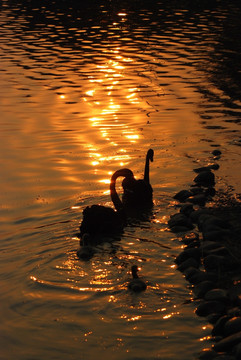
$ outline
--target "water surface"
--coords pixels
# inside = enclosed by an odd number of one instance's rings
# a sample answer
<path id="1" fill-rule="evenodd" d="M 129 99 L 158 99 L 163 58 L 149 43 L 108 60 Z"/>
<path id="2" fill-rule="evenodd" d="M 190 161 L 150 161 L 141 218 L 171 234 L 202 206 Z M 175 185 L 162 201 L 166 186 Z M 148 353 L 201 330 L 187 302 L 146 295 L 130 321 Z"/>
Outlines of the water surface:
<path id="1" fill-rule="evenodd" d="M 168 216 L 176 211 L 172 198 L 173 194 L 191 184 L 194 175 L 192 168 L 213 161 L 212 150 L 218 148 L 222 150 L 217 177 L 217 188 L 240 194 L 240 36 L 240 5 L 234 1 L 227 3 L 223 1 L 204 2 L 200 5 L 171 1 L 167 6 L 161 1 L 155 3 L 142 1 L 124 2 L 94 1 L 83 9 L 73 1 L 59 1 L 48 4 L 37 1 L 22 3 L 8 0 L 2 2 L 0 17 L 0 43 L 1 75 L 0 79 L 1 173 L 1 341 L 4 345 L 2 358 L 23 360 L 38 359 L 127 359 L 193 359 L 202 348 L 209 347 L 210 324 L 194 315 L 196 303 L 191 301 L 192 293 L 181 274 L 176 271 L 173 259 L 182 247 L 178 237 L 168 231 L 167 222 Z M 84 207 L 93 203 L 111 206 L 108 188 L 111 174 L 121 167 L 130 167 L 138 177 L 142 177 L 146 152 L 151 146 L 155 152 L 154 163 L 150 166 L 155 205 L 150 220 L 127 227 L 121 239 L 100 246 L 96 255 L 88 262 L 80 262 L 75 255 L 79 240 L 76 236 Z M 148 285 L 147 291 L 139 295 L 130 294 L 127 290 L 131 264 L 139 264 Z"/>

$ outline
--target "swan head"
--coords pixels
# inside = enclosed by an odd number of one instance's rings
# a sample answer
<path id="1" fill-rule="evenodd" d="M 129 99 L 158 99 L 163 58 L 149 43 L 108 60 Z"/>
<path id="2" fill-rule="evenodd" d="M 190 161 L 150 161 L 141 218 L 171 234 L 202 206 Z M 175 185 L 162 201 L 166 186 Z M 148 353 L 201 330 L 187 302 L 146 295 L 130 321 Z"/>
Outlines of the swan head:
<path id="1" fill-rule="evenodd" d="M 77 251 L 77 255 L 80 259 L 85 260 L 89 260 L 93 257 L 94 253 L 94 250 L 90 244 L 90 240 L 91 238 L 89 234 L 88 233 L 84 233 L 81 240 L 80 241 L 80 246 L 78 250 Z"/>
<path id="2" fill-rule="evenodd" d="M 80 246 L 81 245 L 84 247 L 90 246 L 89 245 L 91 241 L 91 237 L 89 233 L 84 233 L 81 238 L 80 242 Z"/>
<path id="3" fill-rule="evenodd" d="M 147 158 L 152 162 L 153 162 L 154 154 L 154 153 L 153 149 L 149 149 L 147 153 Z"/>
<path id="4" fill-rule="evenodd" d="M 131 269 L 133 278 L 132 281 L 129 282 L 128 287 L 128 288 L 134 292 L 140 292 L 146 290 L 147 286 L 145 282 L 138 277 L 137 272 L 139 270 L 137 266 L 138 265 L 133 265 Z"/>

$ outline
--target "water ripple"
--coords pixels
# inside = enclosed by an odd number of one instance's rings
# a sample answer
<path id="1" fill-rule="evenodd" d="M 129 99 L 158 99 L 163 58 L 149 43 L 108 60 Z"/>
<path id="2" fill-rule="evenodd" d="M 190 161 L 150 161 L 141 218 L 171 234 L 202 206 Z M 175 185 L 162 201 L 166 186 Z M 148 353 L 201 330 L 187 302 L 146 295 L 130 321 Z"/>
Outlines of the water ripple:
<path id="1" fill-rule="evenodd" d="M 205 339 L 209 331 L 193 314 L 195 304 L 184 280 L 176 270 L 173 259 L 181 248 L 180 241 L 167 230 L 167 217 L 175 210 L 172 200 L 172 194 L 190 182 L 193 165 L 210 162 L 212 146 L 222 145 L 226 160 L 221 160 L 219 184 L 223 185 L 221 177 L 227 177 L 236 190 L 240 192 L 240 53 L 240 5 L 235 1 L 202 2 L 186 8 L 186 2 L 114 1 L 94 1 L 81 8 L 75 0 L 44 3 L 37 0 L 22 5 L 18 0 L 4 0 L 1 5 L 0 21 L 1 75 L 0 83 L 1 137 L 1 256 L 3 289 L 1 299 L 5 340 L 5 358 L 32 359 L 75 359 L 80 355 L 87 360 L 99 356 L 112 359 L 190 359 L 203 345 L 199 339 Z M 119 240 L 100 245 L 90 262 L 81 262 L 76 255 L 79 240 L 76 236 L 84 207 L 96 203 L 111 206 L 108 189 L 111 174 L 118 168 L 130 167 L 139 179 L 143 176 L 145 153 L 149 147 L 153 147 L 156 155 L 150 171 L 155 201 L 153 216 L 149 222 L 132 223 Z M 141 272 L 148 285 L 146 292 L 138 295 L 127 291 L 131 265 L 136 263 L 142 268 Z M 116 186 L 121 192 L 121 183 Z"/>

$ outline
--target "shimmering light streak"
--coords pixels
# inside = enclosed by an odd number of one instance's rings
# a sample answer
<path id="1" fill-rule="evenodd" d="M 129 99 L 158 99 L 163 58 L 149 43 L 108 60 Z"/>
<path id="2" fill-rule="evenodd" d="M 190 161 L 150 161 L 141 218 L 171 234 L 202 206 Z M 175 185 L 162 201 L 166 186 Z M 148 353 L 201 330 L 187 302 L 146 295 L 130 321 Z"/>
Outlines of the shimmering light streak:
<path id="1" fill-rule="evenodd" d="M 98 161 L 92 161 L 91 164 L 92 166 L 96 166 L 100 164 L 100 162 Z"/>
<path id="2" fill-rule="evenodd" d="M 109 184 L 110 184 L 110 179 L 103 179 L 99 180 L 100 183 Z"/>
<path id="3" fill-rule="evenodd" d="M 122 98 L 126 98 L 133 105 L 137 104 L 140 100 L 137 93 L 141 90 L 137 87 L 131 87 L 127 89 L 124 87 L 120 86 L 120 80 L 118 79 L 125 77 L 126 63 L 135 61 L 133 59 L 125 57 L 121 55 L 121 47 L 117 47 L 114 49 L 104 51 L 109 55 L 110 51 L 113 55 L 111 59 L 107 57 L 108 60 L 104 63 L 95 65 L 95 71 L 87 78 L 92 87 L 84 93 L 87 96 L 82 98 L 91 109 L 92 114 L 89 118 L 92 127 L 99 130 L 100 136 L 112 147 L 118 148 L 118 143 L 111 138 L 114 131 L 120 129 L 121 135 L 131 143 L 135 143 L 140 139 L 140 135 L 136 131 L 132 129 L 122 120 L 120 122 L 120 113 L 124 111 L 118 101 L 119 94 Z M 89 154 L 91 158 L 90 163 L 91 166 L 102 166 L 104 162 L 111 161 L 119 167 L 129 166 L 128 165 L 129 156 L 121 157 L 120 155 L 104 156 L 98 148 L 98 152 Z M 126 13 L 120 12 L 118 15 L 122 17 L 126 17 Z M 108 182 L 104 179 L 99 181 L 105 184 Z M 120 149 L 119 152 L 127 152 L 124 149 Z"/>
<path id="4" fill-rule="evenodd" d="M 93 96 L 95 92 L 95 90 L 90 90 L 86 92 L 86 95 Z"/>
<path id="5" fill-rule="evenodd" d="M 200 341 L 201 342 L 209 340 L 213 337 L 210 336 L 205 336 L 207 337 L 200 338 L 199 342 Z"/>
<path id="6" fill-rule="evenodd" d="M 135 134 L 137 135 L 125 135 L 126 138 L 134 140 L 132 139 L 139 139 L 139 135 Z"/>
<path id="7" fill-rule="evenodd" d="M 171 313 L 164 316 L 163 315 L 163 319 L 168 319 L 175 315 L 179 315 L 181 313 L 179 312 L 173 312 Z"/>
<path id="8" fill-rule="evenodd" d="M 128 322 L 132 321 L 136 321 L 141 319 L 143 317 L 141 316 L 135 316 L 129 319 L 127 319 Z"/>

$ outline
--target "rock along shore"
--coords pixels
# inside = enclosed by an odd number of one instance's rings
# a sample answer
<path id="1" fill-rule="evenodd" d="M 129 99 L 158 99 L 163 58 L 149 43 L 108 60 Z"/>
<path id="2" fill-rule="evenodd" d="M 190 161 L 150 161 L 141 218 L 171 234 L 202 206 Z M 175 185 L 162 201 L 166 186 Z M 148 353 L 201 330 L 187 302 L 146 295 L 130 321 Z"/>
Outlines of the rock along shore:
<path id="1" fill-rule="evenodd" d="M 177 268 L 191 285 L 193 296 L 193 300 L 196 304 L 195 315 L 205 317 L 213 326 L 210 336 L 213 345 L 209 348 L 203 349 L 196 359 L 205 360 L 217 359 L 228 360 L 241 360 L 241 354 L 241 202 L 221 192 L 217 193 L 215 189 L 215 172 L 219 167 L 217 161 L 221 155 L 221 150 L 214 150 L 212 154 L 215 162 L 203 167 L 194 169 L 197 174 L 190 188 L 179 191 L 174 197 L 179 207 L 179 212 L 171 216 L 168 222 L 170 230 L 175 233 L 182 233 L 182 241 L 185 245 L 184 249 L 175 259 Z"/>

